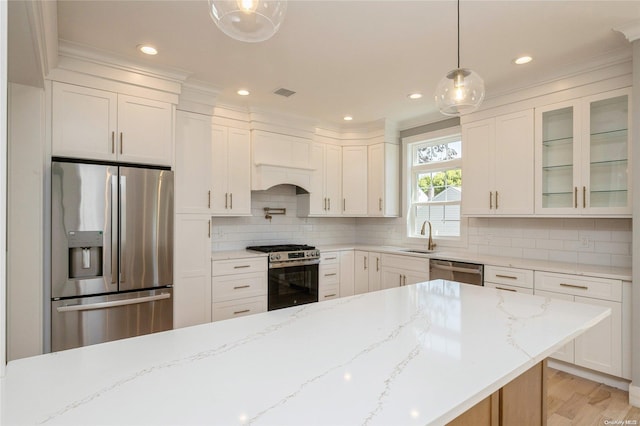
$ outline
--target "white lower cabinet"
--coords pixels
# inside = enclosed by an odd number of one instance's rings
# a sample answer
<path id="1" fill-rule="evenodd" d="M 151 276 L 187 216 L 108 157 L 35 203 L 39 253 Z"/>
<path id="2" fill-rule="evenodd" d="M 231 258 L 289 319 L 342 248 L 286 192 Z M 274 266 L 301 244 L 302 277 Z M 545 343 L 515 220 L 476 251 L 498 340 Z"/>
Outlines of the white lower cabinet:
<path id="1" fill-rule="evenodd" d="M 387 254 L 382 254 L 381 259 L 381 279 L 380 288 L 385 289 L 423 282 L 429 280 L 429 259 L 408 256 Z"/>
<path id="2" fill-rule="evenodd" d="M 623 322 L 623 308 L 622 297 L 623 291 L 622 282 L 618 280 L 535 271 L 535 294 L 548 297 L 602 306 L 611 307 L 611 315 L 578 337 L 559 352 L 552 355 L 552 357 L 567 362 L 615 376 L 628 378 L 628 368 L 622 362 L 630 358 L 623 353 Z"/>
<path id="3" fill-rule="evenodd" d="M 517 268 L 503 267 L 498 267 L 489 265 L 485 265 L 484 272 L 484 286 L 501 290 L 524 293 L 527 294 L 533 294 L 533 288 L 534 272 L 531 270 Z"/>
<path id="4" fill-rule="evenodd" d="M 175 233 L 174 297 L 174 328 L 178 328 L 211 322 L 211 240 L 210 233 L 211 219 L 208 215 L 176 214 Z"/>
<path id="5" fill-rule="evenodd" d="M 354 272 L 355 278 L 355 294 L 360 294 L 372 291 L 380 290 L 381 276 L 381 253 L 362 251 L 355 251 L 355 268 Z"/>
<path id="6" fill-rule="evenodd" d="M 354 294 L 354 250 L 344 250 L 342 251 L 335 251 L 321 252 L 319 268 L 319 294 L 318 301 L 323 301 L 333 299 L 340 297 L 350 296 Z"/>
<path id="7" fill-rule="evenodd" d="M 338 298 L 340 295 L 340 252 L 327 252 L 321 254 L 321 258 L 319 267 L 318 290 L 318 301 L 321 302 L 327 300 Z"/>
<path id="8" fill-rule="evenodd" d="M 267 294 L 268 282 L 266 257 L 249 258 L 213 261 L 211 270 L 212 280 L 212 320 L 216 321 L 259 313 L 267 311 Z"/>

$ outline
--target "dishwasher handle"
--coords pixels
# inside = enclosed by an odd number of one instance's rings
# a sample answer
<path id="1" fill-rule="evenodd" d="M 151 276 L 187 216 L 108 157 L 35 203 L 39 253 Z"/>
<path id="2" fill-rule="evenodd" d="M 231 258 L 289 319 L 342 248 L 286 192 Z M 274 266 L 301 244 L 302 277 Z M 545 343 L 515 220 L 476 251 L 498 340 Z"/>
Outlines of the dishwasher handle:
<path id="1" fill-rule="evenodd" d="M 449 266 L 431 263 L 430 268 L 435 269 L 443 270 L 453 272 L 467 273 L 470 274 L 482 275 L 482 273 L 481 269 L 471 268 L 465 268 L 461 267 Z"/>

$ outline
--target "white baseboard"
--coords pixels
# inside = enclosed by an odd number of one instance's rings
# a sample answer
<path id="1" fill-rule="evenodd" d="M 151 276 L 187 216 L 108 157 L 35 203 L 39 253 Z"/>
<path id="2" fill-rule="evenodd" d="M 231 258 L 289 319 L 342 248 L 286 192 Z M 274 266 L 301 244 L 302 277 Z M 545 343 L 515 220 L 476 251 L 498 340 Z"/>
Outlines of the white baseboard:
<path id="1" fill-rule="evenodd" d="M 559 370 L 596 382 L 600 383 L 626 391 L 628 391 L 631 399 L 631 388 L 633 387 L 628 380 L 587 369 L 571 364 L 551 359 L 548 359 L 548 366 L 555 369 Z M 636 397 L 636 402 L 640 403 L 640 387 L 635 387 Z M 631 405 L 638 406 L 630 402 Z"/>
<path id="2" fill-rule="evenodd" d="M 639 407 L 640 409 L 640 386 L 635 386 L 632 382 L 629 386 L 629 404 L 635 407 Z"/>

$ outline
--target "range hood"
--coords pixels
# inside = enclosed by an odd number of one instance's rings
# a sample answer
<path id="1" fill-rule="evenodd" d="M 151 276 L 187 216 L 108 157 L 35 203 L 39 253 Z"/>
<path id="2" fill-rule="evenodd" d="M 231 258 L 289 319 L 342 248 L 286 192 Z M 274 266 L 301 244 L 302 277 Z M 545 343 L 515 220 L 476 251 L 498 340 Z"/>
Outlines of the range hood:
<path id="1" fill-rule="evenodd" d="M 312 141 L 309 139 L 252 129 L 252 190 L 266 190 L 274 186 L 285 184 L 293 185 L 300 188 L 306 192 L 310 192 L 311 180 L 314 170 L 311 165 Z"/>

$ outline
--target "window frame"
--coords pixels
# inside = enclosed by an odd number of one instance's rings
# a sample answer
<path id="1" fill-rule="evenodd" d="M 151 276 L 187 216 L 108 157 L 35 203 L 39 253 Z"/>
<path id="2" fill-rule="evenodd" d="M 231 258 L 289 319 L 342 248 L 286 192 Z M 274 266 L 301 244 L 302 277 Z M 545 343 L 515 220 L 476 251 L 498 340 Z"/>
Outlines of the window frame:
<path id="1" fill-rule="evenodd" d="M 417 243 L 426 243 L 427 235 L 413 234 L 416 228 L 415 205 L 427 205 L 428 203 L 414 201 L 414 184 L 418 174 L 425 171 L 447 170 L 461 168 L 464 182 L 464 172 L 462 168 L 464 152 L 463 149 L 461 158 L 439 162 L 434 165 L 413 165 L 413 159 L 416 144 L 439 139 L 444 140 L 452 138 L 457 138 L 462 142 L 461 126 L 456 126 L 406 137 L 402 139 L 403 154 L 402 158 L 403 204 L 405 212 L 406 222 L 405 238 L 408 242 Z M 467 247 L 467 240 L 468 218 L 461 213 L 460 218 L 460 236 L 433 236 L 433 240 L 440 246 L 455 247 Z M 441 202 L 438 204 L 458 204 L 462 207 L 462 193 L 460 202 Z"/>

